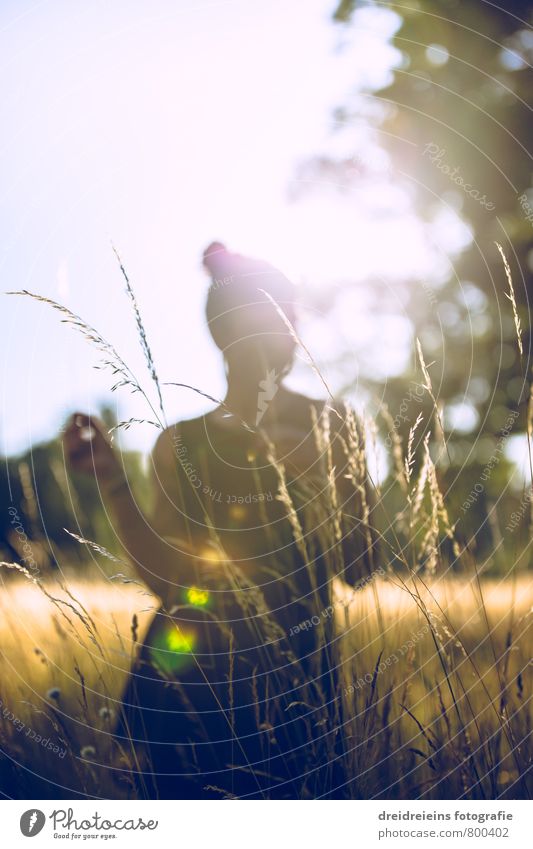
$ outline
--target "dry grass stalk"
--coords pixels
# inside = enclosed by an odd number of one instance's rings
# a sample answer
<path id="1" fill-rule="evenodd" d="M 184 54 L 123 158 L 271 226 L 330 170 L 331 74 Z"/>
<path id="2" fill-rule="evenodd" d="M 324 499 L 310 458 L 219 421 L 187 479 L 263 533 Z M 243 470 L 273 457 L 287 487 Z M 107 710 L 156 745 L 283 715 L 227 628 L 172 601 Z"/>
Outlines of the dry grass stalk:
<path id="1" fill-rule="evenodd" d="M 502 259 L 509 287 L 509 292 L 505 294 L 512 305 L 513 315 L 515 326 L 517 341 L 521 359 L 523 355 L 522 333 L 521 322 L 518 313 L 516 300 L 511 272 L 509 264 L 501 243 L 495 242 Z"/>

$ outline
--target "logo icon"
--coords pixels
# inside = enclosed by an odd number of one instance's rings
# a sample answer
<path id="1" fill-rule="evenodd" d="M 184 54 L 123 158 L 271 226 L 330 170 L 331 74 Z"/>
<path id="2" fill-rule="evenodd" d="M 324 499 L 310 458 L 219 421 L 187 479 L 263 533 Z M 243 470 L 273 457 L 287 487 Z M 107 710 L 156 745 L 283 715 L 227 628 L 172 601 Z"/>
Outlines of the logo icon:
<path id="1" fill-rule="evenodd" d="M 32 837 L 40 833 L 44 826 L 46 821 L 45 813 L 37 809 L 30 809 L 23 813 L 20 819 L 20 829 L 23 835 L 27 837 Z"/>
<path id="2" fill-rule="evenodd" d="M 278 381 L 279 377 L 275 369 L 267 371 L 265 378 L 259 382 L 259 388 L 256 420 L 255 425 L 258 426 L 267 411 L 269 404 L 275 396 L 279 388 Z"/>

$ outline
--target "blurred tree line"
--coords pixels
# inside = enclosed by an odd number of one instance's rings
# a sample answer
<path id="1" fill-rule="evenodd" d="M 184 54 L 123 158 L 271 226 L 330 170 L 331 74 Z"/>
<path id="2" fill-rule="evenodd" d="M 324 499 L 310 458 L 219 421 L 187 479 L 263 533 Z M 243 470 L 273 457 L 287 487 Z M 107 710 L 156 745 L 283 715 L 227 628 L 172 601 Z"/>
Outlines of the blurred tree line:
<path id="1" fill-rule="evenodd" d="M 69 535 L 67 531 L 94 542 L 120 557 L 124 556 L 111 519 L 106 513 L 94 480 L 85 475 L 71 474 L 66 467 L 60 433 L 57 439 L 38 444 L 19 456 L 0 458 L 0 559 L 25 565 L 31 573 L 44 576 L 55 571 L 74 568 L 88 577 L 100 572 L 110 575 L 124 570 L 112 561 L 101 556 Z M 121 454 L 129 481 L 143 510 L 148 507 L 149 490 L 143 466 L 143 457 L 140 452 L 122 451 Z M 101 407 L 99 417 L 109 429 L 117 424 L 111 408 Z M 1 577 L 9 579 L 9 573 L 4 570 Z"/>
<path id="2" fill-rule="evenodd" d="M 531 360 L 531 328 L 529 302 L 533 264 L 533 212 L 532 157 L 528 149 L 532 85 L 533 33 L 531 27 L 533 3 L 513 0 L 499 6 L 482 0 L 408 0 L 401 4 L 341 0 L 333 19 L 340 28 L 356 27 L 360 11 L 382 13 L 386 8 L 399 17 L 392 43 L 400 57 L 387 85 L 380 90 L 354 91 L 353 97 L 335 111 L 337 131 L 357 139 L 357 126 L 375 125 L 375 144 L 387 153 L 392 181 L 406 186 L 421 222 L 434 222 L 437 208 L 452 207 L 473 235 L 452 266 L 448 278 L 436 287 L 413 279 L 404 308 L 421 343 L 442 414 L 448 450 L 441 452 L 440 475 L 450 515 L 460 520 L 456 530 L 478 553 L 489 554 L 499 546 L 508 518 L 525 494 L 508 486 L 514 467 L 504 452 L 510 437 L 526 432 Z M 384 400 L 404 445 L 419 412 L 423 412 L 425 425 L 416 436 L 419 449 L 428 426 L 436 439 L 438 428 L 428 392 L 420 399 L 407 390 L 424 382 L 414 356 L 409 373 L 369 387 Z M 365 172 L 365 157 L 347 158 L 319 157 L 306 165 L 306 175 L 331 179 L 344 186 L 373 177 Z M 524 355 L 520 356 L 505 270 L 496 242 L 502 245 L 511 266 Z M 484 474 L 482 490 L 465 511 L 462 506 Z M 504 433 L 508 416 L 519 409 L 510 431 Z M 391 428 L 382 420 L 384 437 Z M 495 555 L 488 565 L 499 566 Z"/>
<path id="3" fill-rule="evenodd" d="M 452 521 L 459 519 L 458 535 L 479 553 L 489 555 L 488 566 L 506 568 L 505 556 L 495 555 L 509 518 L 523 500 L 523 492 L 507 487 L 514 469 L 502 449 L 511 437 L 526 431 L 531 359 L 531 327 L 528 298 L 531 290 L 533 215 L 532 158 L 528 150 L 533 33 L 530 27 L 533 3 L 513 0 L 502 8 L 482 0 L 405 0 L 402 5 L 342 0 L 334 14 L 334 24 L 340 28 L 356 25 L 358 11 L 389 8 L 399 19 L 392 42 L 400 58 L 384 89 L 354 92 L 353 98 L 336 109 L 335 118 L 339 133 L 375 124 L 377 144 L 389 157 L 391 179 L 406 186 L 421 222 L 433 222 L 436 209 L 446 206 L 454 210 L 473 235 L 454 263 L 448 279 L 435 286 L 422 280 L 407 281 L 404 310 L 413 323 L 413 335 L 420 339 L 442 415 L 448 450 L 441 452 L 440 481 Z M 0 475 L 0 555 L 6 559 L 21 559 L 20 534 L 15 533 L 9 507 L 17 510 L 24 530 L 49 568 L 60 562 L 87 563 L 91 554 L 67 535 L 65 527 L 116 552 L 120 549 L 93 482 L 85 478 L 67 477 L 59 439 L 37 446 L 18 458 L 4 458 Z M 416 444 L 421 446 L 425 430 L 431 427 L 435 439 L 439 430 L 429 393 L 416 394 L 423 378 L 414 364 L 406 374 L 368 385 L 371 393 L 382 398 L 404 446 L 419 411 L 424 414 L 424 426 L 417 431 Z M 374 178 L 363 157 L 336 158 L 321 156 L 305 164 L 306 176 L 316 176 L 344 186 Z M 524 354 L 520 358 L 507 281 L 496 241 L 502 245 L 511 265 Z M 130 479 L 140 497 L 147 497 L 141 455 L 130 451 L 124 455 Z M 484 475 L 482 489 L 466 511 L 461 508 Z M 390 438 L 390 423 L 379 417 L 383 439 Z M 520 411 L 509 433 L 504 431 L 510 412 Z M 110 427 L 114 424 L 108 410 L 101 414 Z M 391 515 L 405 505 L 391 501 Z M 334 301 L 330 297 L 323 305 L 326 313 Z M 512 537 L 512 546 L 518 546 L 519 532 Z M 524 526 L 529 523 L 529 509 L 524 512 Z"/>

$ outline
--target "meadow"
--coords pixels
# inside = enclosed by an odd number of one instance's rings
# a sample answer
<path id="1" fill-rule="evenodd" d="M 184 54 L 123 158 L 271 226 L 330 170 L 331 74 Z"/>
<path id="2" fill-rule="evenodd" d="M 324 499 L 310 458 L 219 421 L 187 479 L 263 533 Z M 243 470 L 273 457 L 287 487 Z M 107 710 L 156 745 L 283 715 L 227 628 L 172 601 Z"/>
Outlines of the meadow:
<path id="1" fill-rule="evenodd" d="M 404 442 L 386 406 L 379 410 L 390 436 L 390 470 L 382 488 L 372 480 L 366 460 L 377 439 L 377 423 L 348 409 L 327 411 L 313 422 L 314 439 L 324 464 L 325 484 L 303 511 L 296 510 L 282 464 L 270 455 L 278 477 L 278 494 L 306 569 L 316 569 L 306 535 L 329 561 L 329 576 L 342 574 L 355 553 L 342 546 L 356 524 L 361 533 L 367 572 L 355 588 L 336 582 L 334 604 L 322 612 L 313 607 L 306 627 L 319 627 L 326 616 L 336 616 L 341 668 L 334 701 L 339 733 L 328 733 L 329 755 L 336 768 L 336 798 L 459 799 L 531 798 L 533 792 L 531 726 L 532 665 L 532 580 L 526 571 L 530 535 L 516 534 L 508 546 L 498 543 L 491 558 L 476 560 L 475 541 L 468 540 L 447 508 L 451 487 L 443 484 L 450 459 L 441 414 L 421 345 L 416 341 L 423 393 L 431 403 L 428 415 L 418 414 Z M 125 683 L 158 602 L 127 570 L 103 577 L 118 560 L 98 543 L 78 538 L 90 550 L 94 564 L 82 581 L 79 567 L 63 574 L 63 581 L 38 580 L 27 569 L 3 563 L 0 597 L 0 693 L 1 791 L 10 798 L 139 797 L 146 795 L 136 747 L 131 740 L 114 736 Z M 103 356 L 101 366 L 112 371 L 116 385 L 141 393 L 161 430 L 166 422 L 160 386 L 134 294 L 121 264 L 146 362 L 158 397 L 159 410 L 109 342 L 77 316 L 56 302 L 30 295 L 60 312 L 61 320 L 82 334 Z M 330 417 L 342 418 L 343 477 L 353 486 L 353 516 L 343 512 L 336 483 Z M 520 331 L 509 268 L 502 251 L 519 343 Z M 533 393 L 527 409 L 527 436 L 533 432 Z M 312 771 L 316 752 L 310 738 L 306 773 Z M 213 551 L 220 551 L 215 531 L 209 526 Z M 303 347 L 311 367 L 319 373 L 310 353 Z M 493 526 L 499 522 L 495 508 L 489 517 Z M 112 429 L 131 426 L 139 420 L 129 420 Z M 265 617 L 265 632 L 268 643 L 269 616 Z M 291 680 L 276 698 L 291 690 Z M 286 317 L 289 332 L 299 339 Z"/>
<path id="2" fill-rule="evenodd" d="M 531 581 L 435 579 L 430 585 L 417 578 L 406 582 L 379 579 L 353 592 L 339 585 L 335 610 L 339 626 L 344 628 L 342 688 L 338 696 L 345 704 L 346 744 L 342 768 L 346 783 L 343 793 L 350 798 L 527 798 L 531 793 L 531 662 L 533 643 L 531 624 Z M 44 584 L 49 596 L 22 576 L 8 576 L 1 592 L 0 723 L 3 794 L 20 798 L 72 798 L 77 796 L 134 798 L 142 793 L 130 774 L 135 765 L 135 748 L 113 743 L 112 729 L 120 710 L 120 699 L 135 652 L 153 614 L 155 600 L 138 584 L 73 578 L 64 585 Z"/>

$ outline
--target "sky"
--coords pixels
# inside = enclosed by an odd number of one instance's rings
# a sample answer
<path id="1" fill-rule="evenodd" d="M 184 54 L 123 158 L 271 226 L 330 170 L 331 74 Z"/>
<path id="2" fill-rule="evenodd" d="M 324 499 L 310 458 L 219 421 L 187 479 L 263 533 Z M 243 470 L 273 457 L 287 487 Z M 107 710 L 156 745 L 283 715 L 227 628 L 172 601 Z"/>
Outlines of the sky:
<path id="1" fill-rule="evenodd" d="M 149 383 L 112 244 L 118 249 L 135 289 L 160 379 L 194 385 L 215 397 L 224 396 L 223 366 L 206 330 L 203 311 L 208 282 L 199 262 L 203 248 L 215 238 L 239 252 L 258 256 L 279 265 L 298 285 L 325 290 L 348 278 L 354 286 L 327 326 L 310 310 L 302 319 L 302 335 L 317 357 L 354 346 L 353 380 L 367 357 L 377 374 L 404 370 L 411 353 L 410 327 L 400 311 L 377 317 L 365 283 L 377 275 L 392 292 L 399 281 L 417 276 L 445 280 L 451 256 L 464 248 L 470 237 L 447 207 L 440 208 L 432 234 L 422 230 L 405 187 L 391 185 L 385 160 L 378 155 L 373 186 L 359 186 L 357 197 L 314 186 L 302 193 L 300 165 L 317 154 L 361 157 L 378 151 L 363 107 L 354 128 L 338 133 L 334 108 L 385 83 L 401 57 L 389 43 L 400 19 L 390 11 L 361 9 L 349 29 L 333 25 L 330 0 L 231 0 L 225 3 L 202 0 L 114 0 L 50 0 L 36 3 L 5 0 L 0 5 L 0 212 L 1 324 L 2 332 L 0 453 L 15 453 L 55 435 L 68 413 L 76 409 L 94 412 L 102 402 L 116 404 L 118 419 L 147 414 L 138 397 L 110 391 L 111 375 L 94 367 L 99 355 L 48 306 L 2 292 L 26 289 L 57 300 L 98 329 L 145 382 Z M 191 390 L 168 387 L 164 394 L 168 421 L 199 415 L 209 404 Z M 125 446 L 147 449 L 155 438 L 148 426 L 137 426 L 123 436 Z M 301 365 L 291 379 L 293 387 L 320 395 L 313 373 Z"/>

